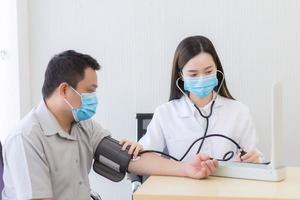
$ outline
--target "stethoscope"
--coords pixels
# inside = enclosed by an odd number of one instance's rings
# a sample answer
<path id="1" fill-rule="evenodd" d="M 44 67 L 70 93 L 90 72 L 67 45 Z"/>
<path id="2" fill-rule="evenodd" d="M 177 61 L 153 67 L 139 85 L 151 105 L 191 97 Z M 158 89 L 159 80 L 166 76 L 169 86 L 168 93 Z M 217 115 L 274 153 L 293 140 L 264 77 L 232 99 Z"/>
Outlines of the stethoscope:
<path id="1" fill-rule="evenodd" d="M 186 157 L 193 147 L 197 142 L 201 141 L 197 151 L 197 154 L 199 154 L 203 146 L 204 142 L 206 138 L 215 137 L 221 137 L 226 139 L 230 141 L 235 144 L 236 147 L 239 152 L 241 157 L 247 153 L 236 141 L 231 138 L 227 137 L 226 135 L 218 134 L 211 134 L 207 135 L 208 131 L 209 123 L 209 118 L 212 116 L 214 104 L 217 97 L 219 93 L 221 87 L 224 81 L 224 75 L 222 71 L 218 70 L 216 71 L 222 74 L 222 80 L 220 85 L 219 86 L 215 96 L 212 97 L 213 99 L 210 106 L 210 111 L 208 115 L 204 115 L 195 103 L 194 106 L 202 117 L 206 120 L 206 125 L 204 133 L 204 136 L 197 139 L 193 142 L 181 158 L 176 158 L 166 153 L 160 151 L 152 150 L 145 150 L 140 152 L 139 155 L 146 153 L 158 153 L 165 156 L 177 161 L 181 161 Z M 225 153 L 222 159 L 211 158 L 211 159 L 215 159 L 219 161 L 227 161 L 231 160 L 234 156 L 234 152 L 232 151 L 227 151 L 229 152 Z M 181 92 L 189 99 L 188 95 L 179 87 L 178 82 L 182 77 L 179 77 L 176 81 L 176 85 Z"/>

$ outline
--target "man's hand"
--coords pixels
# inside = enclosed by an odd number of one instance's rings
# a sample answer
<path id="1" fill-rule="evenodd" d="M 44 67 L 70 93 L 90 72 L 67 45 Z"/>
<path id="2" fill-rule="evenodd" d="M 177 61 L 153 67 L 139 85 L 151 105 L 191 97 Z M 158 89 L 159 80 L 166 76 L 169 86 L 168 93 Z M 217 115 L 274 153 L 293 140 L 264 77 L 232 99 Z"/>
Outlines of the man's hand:
<path id="1" fill-rule="evenodd" d="M 209 156 L 208 156 L 204 154 L 197 154 L 194 159 L 186 164 L 184 168 L 184 171 L 187 177 L 193 178 L 196 179 L 202 179 L 206 178 L 212 174 L 216 169 L 218 166 L 218 161 L 216 160 L 210 160 Z"/>
<path id="2" fill-rule="evenodd" d="M 136 157 L 137 157 L 140 151 L 144 150 L 143 149 L 142 145 L 138 144 L 140 143 L 130 141 L 126 139 L 121 139 L 123 140 L 120 140 L 119 144 L 122 145 L 122 149 L 124 152 L 129 145 L 130 147 L 128 151 L 128 154 L 131 155 L 133 154 L 135 158 Z"/>

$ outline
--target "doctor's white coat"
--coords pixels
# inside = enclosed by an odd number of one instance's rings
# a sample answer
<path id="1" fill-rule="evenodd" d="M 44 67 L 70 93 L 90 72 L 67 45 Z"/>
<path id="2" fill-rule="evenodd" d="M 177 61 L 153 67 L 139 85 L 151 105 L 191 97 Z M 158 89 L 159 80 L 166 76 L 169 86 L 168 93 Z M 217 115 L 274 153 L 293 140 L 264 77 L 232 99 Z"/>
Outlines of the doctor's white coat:
<path id="1" fill-rule="evenodd" d="M 206 125 L 206 121 L 199 113 L 189 98 L 184 96 L 179 99 L 168 102 L 162 105 L 157 108 L 144 136 L 139 141 L 143 146 L 145 150 L 156 150 L 163 151 L 166 146 L 169 154 L 177 158 L 181 158 L 195 139 L 203 137 Z M 256 148 L 257 139 L 255 130 L 248 107 L 238 101 L 229 99 L 218 95 L 215 101 L 212 114 L 209 120 L 208 134 L 223 134 L 233 139 L 243 148 L 248 151 Z M 214 137 L 206 138 L 200 153 L 205 153 L 214 158 L 221 160 L 226 152 L 231 151 L 235 152 L 234 160 L 239 160 L 236 146 L 230 141 L 224 138 Z M 187 161 L 192 159 L 196 153 L 200 143 L 199 141 L 191 150 L 184 160 Z M 209 113 L 212 101 L 207 105 L 200 109 L 204 115 L 208 115 Z"/>

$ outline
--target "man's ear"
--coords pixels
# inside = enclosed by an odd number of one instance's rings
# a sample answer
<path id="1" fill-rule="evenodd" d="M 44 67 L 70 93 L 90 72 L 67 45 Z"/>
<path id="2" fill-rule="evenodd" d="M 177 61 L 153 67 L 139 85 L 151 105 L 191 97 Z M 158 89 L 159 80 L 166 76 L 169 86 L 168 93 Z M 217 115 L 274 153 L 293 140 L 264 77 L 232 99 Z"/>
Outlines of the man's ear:
<path id="1" fill-rule="evenodd" d="M 69 85 L 65 82 L 64 82 L 60 84 L 57 89 L 58 89 L 58 91 L 59 95 L 65 98 L 67 97 L 67 92 Z"/>

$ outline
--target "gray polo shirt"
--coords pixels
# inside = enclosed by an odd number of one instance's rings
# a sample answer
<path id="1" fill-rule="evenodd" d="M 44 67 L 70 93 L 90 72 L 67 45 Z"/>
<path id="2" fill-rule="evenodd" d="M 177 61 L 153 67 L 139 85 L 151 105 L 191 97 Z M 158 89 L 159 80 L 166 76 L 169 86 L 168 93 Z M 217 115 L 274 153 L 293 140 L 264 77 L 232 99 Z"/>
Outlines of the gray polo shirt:
<path id="1" fill-rule="evenodd" d="M 22 119 L 20 124 L 7 138 L 3 149 L 4 163 L 4 175 L 3 175 L 5 187 L 2 194 L 3 200 L 19 200 L 36 199 L 48 197 L 52 197 L 56 200 L 89 200 L 90 188 L 88 176 L 91 168 L 94 153 L 98 144 L 103 137 L 110 135 L 110 133 L 93 120 L 88 120 L 73 124 L 70 135 L 63 131 L 55 118 L 45 105 L 43 100 L 38 107 L 34 109 Z"/>

